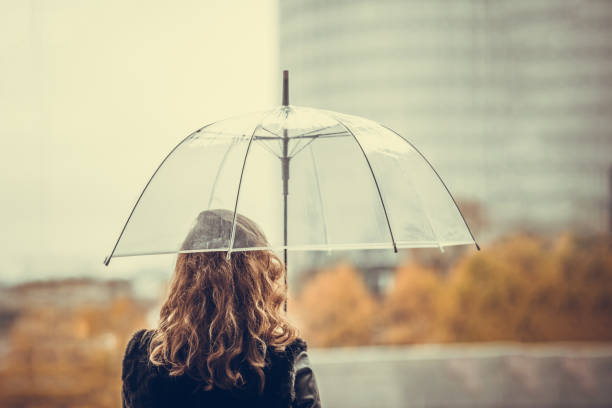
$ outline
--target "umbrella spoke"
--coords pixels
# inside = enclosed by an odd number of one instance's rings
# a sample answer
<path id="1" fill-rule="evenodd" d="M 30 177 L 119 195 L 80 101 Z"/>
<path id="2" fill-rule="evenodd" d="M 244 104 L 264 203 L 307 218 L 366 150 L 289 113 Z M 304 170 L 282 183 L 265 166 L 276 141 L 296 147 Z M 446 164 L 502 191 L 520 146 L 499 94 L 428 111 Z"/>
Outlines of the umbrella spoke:
<path id="1" fill-rule="evenodd" d="M 295 136 L 293 136 L 293 138 L 297 138 L 319 132 L 320 131 L 324 131 L 324 130 L 332 128 L 337 127 L 337 124 L 333 125 L 327 126 L 326 127 L 318 128 L 311 130 Z"/>
<path id="2" fill-rule="evenodd" d="M 345 128 L 348 133 L 352 136 L 358 145 L 367 163 L 378 193 L 389 231 L 393 246 L 395 252 L 397 252 L 397 248 L 394 236 L 392 230 L 389 218 L 383 197 L 382 196 L 379 185 L 372 167 L 366 153 L 358 139 L 352 131 L 341 121 L 337 118 L 333 116 L 328 114 L 331 117 L 337 121 L 341 126 Z"/>
<path id="3" fill-rule="evenodd" d="M 305 144 L 303 141 L 304 140 L 300 139 L 296 141 L 292 148 L 288 153 L 289 158 L 294 156 L 294 152 L 301 146 Z M 314 138 L 306 142 L 306 144 L 309 144 Z M 291 139 L 288 140 L 291 141 Z"/>
<path id="4" fill-rule="evenodd" d="M 279 108 L 225 119 L 199 129 L 178 143 L 162 161 L 147 182 L 132 208 L 105 264 L 109 264 L 112 257 L 164 253 L 212 251 L 227 251 L 227 259 L 233 252 L 253 250 L 253 246 L 242 243 L 240 218 L 244 213 L 260 218 L 265 231 L 274 231 L 264 249 L 283 249 L 286 269 L 286 250 L 325 250 L 355 248 L 416 248 L 471 244 L 480 249 L 456 201 L 436 170 L 427 159 L 411 142 L 387 127 L 366 119 L 317 109 L 289 106 L 288 102 Z M 215 237 L 179 250 L 177 245 L 196 212 L 216 208 L 227 213 L 224 224 L 211 225 L 208 232 Z M 295 210 L 289 213 L 287 207 L 289 190 L 296 193 Z M 282 202 L 266 200 L 280 192 L 278 183 L 282 183 Z M 288 225 L 298 236 L 289 246 Z M 271 181 L 265 178 L 280 171 L 280 178 Z M 354 177 L 356 165 L 365 182 Z M 374 220 L 361 220 L 361 214 L 374 216 Z M 301 219 L 303 214 L 316 215 L 315 219 Z M 307 157 L 290 160 L 306 150 Z M 353 241 L 355 234 L 363 234 L 363 240 Z M 362 199 L 354 200 L 348 192 L 354 192 Z M 405 188 L 413 188 L 410 196 L 403 194 Z M 314 146 L 315 139 L 334 139 L 321 142 Z M 290 169 L 296 177 L 289 179 Z"/>
<path id="5" fill-rule="evenodd" d="M 265 131 L 277 137 L 281 137 L 281 136 L 270 130 L 263 126 L 260 127 L 260 128 Z"/>
<path id="6" fill-rule="evenodd" d="M 258 129 L 260 129 L 264 121 L 271 113 L 267 113 L 254 128 L 249 140 L 243 161 L 237 190 L 236 195 L 233 218 L 232 223 L 232 227 L 229 246 L 228 249 L 226 259 L 229 260 L 231 255 L 231 251 L 234 243 L 235 237 L 236 225 L 237 211 L 239 202 L 240 194 L 244 172 L 250 149 L 256 133 Z"/>
<path id="7" fill-rule="evenodd" d="M 147 182 L 131 210 L 115 244 L 109 256 L 106 257 L 104 261 L 105 266 L 108 266 L 126 229 L 127 226 L 143 196 L 148 187 L 155 176 L 163 165 L 174 152 L 185 142 L 197 134 L 203 132 L 203 130 L 215 124 L 217 122 L 213 122 L 197 130 L 186 137 L 177 144 L 163 159 Z"/>
<path id="8" fill-rule="evenodd" d="M 253 134 L 249 140 L 242 165 L 236 196 L 232 223 L 232 227 L 228 249 L 226 259 L 229 260 L 230 258 L 231 251 L 235 238 L 236 219 L 237 215 L 237 210 L 239 199 L 242 182 L 247 159 L 253 139 L 253 136 L 260 125 L 258 124 L 253 132 Z"/>
<path id="9" fill-rule="evenodd" d="M 321 138 L 342 137 L 350 137 L 350 133 L 349 135 L 346 131 L 341 131 L 339 132 L 325 133 L 313 135 L 306 135 L 294 136 L 290 138 L 292 139 L 306 139 Z"/>
<path id="10" fill-rule="evenodd" d="M 294 148 L 290 154 L 291 158 L 295 156 L 305 148 L 308 146 L 310 146 L 313 141 L 319 137 L 312 137 L 314 138 L 309 138 L 311 139 L 298 149 L 297 146 L 299 145 L 299 141 L 298 143 L 295 148 Z"/>
<path id="11" fill-rule="evenodd" d="M 281 158 L 268 144 L 265 140 L 266 139 L 261 139 L 257 138 L 256 140 L 260 141 L 260 143 L 259 144 L 276 157 L 280 159 Z"/>
<path id="12" fill-rule="evenodd" d="M 477 249 L 480 250 L 480 248 L 460 209 L 457 204 L 455 199 L 437 171 L 430 162 L 420 151 L 415 145 L 408 140 L 392 129 L 384 125 L 380 125 L 394 134 L 399 137 L 410 145 L 428 165 L 433 171 L 438 179 L 442 184 L 446 191 L 450 196 L 464 223 Z"/>

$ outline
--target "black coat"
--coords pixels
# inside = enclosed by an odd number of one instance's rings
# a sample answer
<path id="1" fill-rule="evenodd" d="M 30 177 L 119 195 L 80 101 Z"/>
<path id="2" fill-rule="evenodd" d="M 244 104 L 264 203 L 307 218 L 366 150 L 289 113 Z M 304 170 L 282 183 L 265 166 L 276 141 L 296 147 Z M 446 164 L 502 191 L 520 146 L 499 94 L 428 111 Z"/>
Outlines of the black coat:
<path id="1" fill-rule="evenodd" d="M 148 347 L 153 331 L 149 330 L 140 330 L 134 334 L 127 346 L 123 361 L 122 380 L 122 399 L 124 408 L 191 407 L 216 407 L 231 408 L 245 407 L 320 408 L 320 400 L 315 378 L 309 363 L 307 353 L 307 346 L 304 340 L 298 338 L 282 352 L 269 349 L 269 364 L 264 368 L 265 378 L 264 392 L 259 396 L 254 386 L 248 387 L 256 381 L 249 381 L 249 373 L 245 372 L 246 385 L 244 389 L 226 390 L 215 388 L 208 391 L 203 390 L 200 382 L 187 375 L 171 376 L 164 367 L 155 366 L 148 360 Z"/>

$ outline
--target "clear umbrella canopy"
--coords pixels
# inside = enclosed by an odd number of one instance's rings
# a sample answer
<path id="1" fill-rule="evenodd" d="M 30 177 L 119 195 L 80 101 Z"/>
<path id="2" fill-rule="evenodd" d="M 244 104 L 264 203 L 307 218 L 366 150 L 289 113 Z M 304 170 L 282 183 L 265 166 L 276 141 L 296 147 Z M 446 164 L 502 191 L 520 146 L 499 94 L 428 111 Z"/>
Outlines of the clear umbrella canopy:
<path id="1" fill-rule="evenodd" d="M 260 249 L 281 250 L 309 250 L 440 247 L 476 243 L 452 196 L 432 166 L 411 143 L 390 129 L 367 119 L 329 111 L 293 106 L 282 106 L 271 110 L 228 119 L 205 126 L 181 141 L 164 160 L 143 191 L 132 211 L 106 263 L 113 257 L 184 252 L 215 251 L 239 251 Z M 235 237 L 236 214 L 241 214 L 256 222 L 266 235 L 267 245 L 257 244 Z M 198 240 L 184 241 L 203 210 L 218 210 L 222 214 Z"/>

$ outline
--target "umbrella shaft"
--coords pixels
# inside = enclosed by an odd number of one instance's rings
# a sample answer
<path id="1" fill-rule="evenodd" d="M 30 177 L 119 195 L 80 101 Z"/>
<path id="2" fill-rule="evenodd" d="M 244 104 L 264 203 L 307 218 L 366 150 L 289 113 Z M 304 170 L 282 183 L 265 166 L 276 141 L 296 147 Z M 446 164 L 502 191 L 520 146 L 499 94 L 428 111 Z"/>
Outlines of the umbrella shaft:
<path id="1" fill-rule="evenodd" d="M 283 131 L 283 155 L 281 158 L 281 165 L 283 185 L 284 209 L 284 245 L 287 246 L 287 203 L 288 189 L 289 171 L 289 167 L 290 157 L 288 157 L 288 147 L 289 139 L 287 135 L 287 131 L 285 128 Z"/>
<path id="2" fill-rule="evenodd" d="M 287 292 L 287 296 L 288 296 L 287 273 L 287 265 L 288 261 L 287 256 L 287 246 L 286 248 L 287 242 L 287 195 L 285 192 L 284 197 L 284 243 L 285 247 L 283 251 L 284 259 L 283 259 L 285 267 L 285 271 L 284 278 L 285 289 Z M 287 297 L 284 304 L 284 311 L 287 312 Z"/>
<path id="3" fill-rule="evenodd" d="M 287 204 L 288 200 L 288 191 L 289 169 L 289 163 L 290 159 L 288 156 L 288 144 L 289 140 L 287 134 L 287 130 L 283 129 L 283 156 L 281 159 L 283 186 L 283 201 L 284 199 L 283 208 L 283 228 L 284 254 L 285 275 L 284 277 L 286 290 L 288 291 L 287 280 L 287 262 L 288 264 L 287 255 L 287 222 L 288 208 Z M 287 300 L 285 300 L 284 309 L 285 313 L 287 310 Z"/>
<path id="4" fill-rule="evenodd" d="M 289 158 L 282 158 L 281 160 L 282 164 L 282 168 L 283 188 L 283 195 L 286 196 L 288 195 L 288 190 L 289 170 Z"/>

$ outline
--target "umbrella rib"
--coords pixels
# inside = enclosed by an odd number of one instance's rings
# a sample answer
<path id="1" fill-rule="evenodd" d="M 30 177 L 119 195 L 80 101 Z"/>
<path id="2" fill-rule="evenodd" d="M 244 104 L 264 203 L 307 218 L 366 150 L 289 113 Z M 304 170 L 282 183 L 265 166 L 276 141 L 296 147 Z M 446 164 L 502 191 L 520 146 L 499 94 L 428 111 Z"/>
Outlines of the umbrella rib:
<path id="1" fill-rule="evenodd" d="M 280 136 L 274 132 L 273 132 L 265 127 L 263 126 L 260 127 L 260 128 L 269 133 L 277 137 L 282 137 Z"/>
<path id="2" fill-rule="evenodd" d="M 318 135 L 314 137 L 313 137 L 306 143 L 298 148 L 296 144 L 296 146 L 290 154 L 289 153 L 290 157 L 294 157 L 295 156 L 305 148 L 311 144 L 314 140 L 318 138 L 319 135 Z"/>
<path id="3" fill-rule="evenodd" d="M 175 150 L 180 146 L 186 141 L 196 134 L 201 132 L 206 128 L 213 125 L 218 122 L 213 122 L 198 129 L 190 134 L 178 143 L 166 156 L 158 166 L 152 175 L 149 179 L 146 184 L 135 203 L 125 223 L 113 248 L 109 256 L 106 257 L 104 261 L 104 265 L 108 266 L 122 237 L 129 222 L 133 214 L 141 199 L 151 182 L 162 166 Z"/>
<path id="4" fill-rule="evenodd" d="M 434 237 L 438 244 L 438 246 L 441 252 L 445 252 L 441 242 L 440 238 L 435 229 L 429 212 L 426 205 L 420 192 L 415 185 L 413 181 L 412 176 L 408 171 L 406 177 L 420 204 L 423 209 L 432 233 Z"/>
<path id="5" fill-rule="evenodd" d="M 299 135 L 293 136 L 293 138 L 305 136 L 307 135 L 321 131 L 335 127 L 337 125 L 329 125 L 331 126 L 326 126 L 321 128 L 317 128 L 303 133 Z"/>
<path id="6" fill-rule="evenodd" d="M 299 139 L 307 138 L 311 139 L 307 143 L 297 148 L 296 146 L 290 154 L 291 158 L 295 156 L 305 148 L 311 144 L 315 139 L 331 137 L 339 137 L 343 136 L 350 137 L 351 135 L 344 131 L 343 132 L 339 132 L 327 134 L 322 134 L 309 136 L 295 137 L 290 138 L 292 139 L 301 138 Z"/>
<path id="7" fill-rule="evenodd" d="M 268 145 L 265 141 L 262 140 L 260 144 L 261 145 L 267 150 L 274 156 L 280 159 L 281 157 L 275 153 L 273 149 L 269 146 Z"/>
<path id="8" fill-rule="evenodd" d="M 446 185 L 437 171 L 425 156 L 421 153 L 419 149 L 407 139 L 397 132 L 390 128 L 380 123 L 379 125 L 395 134 L 408 143 L 426 162 L 436 175 L 452 199 L 454 204 L 462 218 L 465 225 L 476 246 L 477 250 L 480 250 L 480 247 L 475 238 L 459 207 L 452 194 Z"/>
<path id="9" fill-rule="evenodd" d="M 302 140 L 307 138 L 301 137 L 297 138 L 297 142 L 293 147 L 291 151 L 287 154 L 291 157 L 294 157 L 298 153 L 306 147 L 321 135 L 315 135 L 307 139 L 311 139 L 304 143 L 303 144 Z M 291 139 L 296 139 L 295 137 Z"/>
<path id="10" fill-rule="evenodd" d="M 313 135 L 302 135 L 292 136 L 288 138 L 292 140 L 295 139 L 310 139 L 317 138 L 340 137 L 349 137 L 350 135 L 346 133 L 346 130 L 341 132 L 325 133 Z M 265 136 L 255 136 L 255 140 L 275 140 L 280 141 L 284 139 L 283 137 Z"/>
<path id="11" fill-rule="evenodd" d="M 287 152 L 288 157 L 293 157 L 293 152 L 300 147 L 305 144 L 308 144 L 308 142 L 305 143 L 301 140 L 297 140 L 295 144 L 292 146 L 291 150 Z M 288 143 L 290 139 L 286 142 Z"/>
<path id="12" fill-rule="evenodd" d="M 237 210 L 243 177 L 247 159 L 255 134 L 260 127 L 263 121 L 264 117 L 255 127 L 249 140 L 245 154 L 241 170 L 237 192 L 236 197 L 234 211 L 232 223 L 232 227 L 229 245 L 226 257 L 227 260 L 229 260 L 231 255 L 231 250 L 233 246 L 235 238 L 236 221 L 237 215 Z"/>
<path id="13" fill-rule="evenodd" d="M 350 136 L 344 131 L 340 132 L 324 133 L 313 135 L 300 135 L 291 137 L 291 139 L 304 139 L 311 138 L 309 139 L 316 138 L 323 138 L 334 137 Z"/>
<path id="14" fill-rule="evenodd" d="M 368 166 L 377 190 L 385 217 L 389 231 L 390 236 L 392 241 L 394 252 L 398 252 L 397 246 L 395 240 L 389 218 L 387 210 L 381 192 L 380 188 L 373 169 L 365 151 L 363 147 L 356 136 L 341 120 L 334 116 L 328 113 L 325 113 L 330 116 L 340 124 L 354 139 L 358 145 L 365 159 Z"/>

